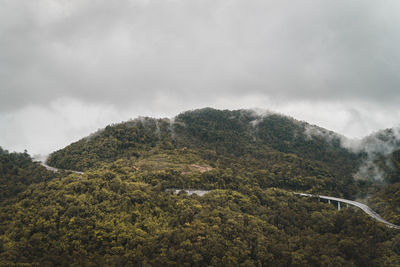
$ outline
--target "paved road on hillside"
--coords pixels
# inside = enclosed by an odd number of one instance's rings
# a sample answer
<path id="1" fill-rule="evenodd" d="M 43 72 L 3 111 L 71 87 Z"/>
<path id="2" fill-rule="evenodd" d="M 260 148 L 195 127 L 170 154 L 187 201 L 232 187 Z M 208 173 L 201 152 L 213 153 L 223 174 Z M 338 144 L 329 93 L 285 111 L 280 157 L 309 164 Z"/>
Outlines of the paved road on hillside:
<path id="1" fill-rule="evenodd" d="M 359 208 L 369 215 L 371 217 L 378 221 L 383 223 L 387 226 L 391 228 L 398 229 L 400 229 L 400 226 L 391 223 L 382 218 L 382 217 L 371 209 L 371 208 L 364 204 L 359 202 L 354 201 L 341 198 L 319 195 L 315 195 L 303 193 L 294 193 L 301 196 L 312 197 L 322 199 L 339 202 L 341 203 L 345 203 Z"/>
<path id="2" fill-rule="evenodd" d="M 358 202 L 341 198 L 327 196 L 319 195 L 315 195 L 304 193 L 294 193 L 294 194 L 302 196 L 322 199 L 339 202 L 340 203 L 345 203 L 356 207 L 362 210 L 371 217 L 380 222 L 385 224 L 387 227 L 395 229 L 400 229 L 400 226 L 391 223 L 387 221 L 365 204 Z M 200 190 L 178 189 L 167 189 L 167 191 L 171 191 L 176 194 L 181 191 L 185 191 L 189 195 L 196 194 L 202 196 L 212 190 Z M 62 170 L 48 165 L 42 162 L 40 164 L 50 171 L 57 172 Z M 83 172 L 70 170 L 65 170 L 79 174 L 83 174 Z"/>
<path id="3" fill-rule="evenodd" d="M 71 170 L 64 170 L 53 167 L 48 165 L 43 162 L 40 162 L 40 164 L 48 170 L 53 172 L 57 172 L 63 170 L 61 171 L 65 171 L 72 172 L 78 174 L 83 174 L 83 172 Z"/>
<path id="4" fill-rule="evenodd" d="M 400 226 L 393 224 L 389 222 L 384 219 L 370 208 L 366 205 L 362 203 L 354 201 L 341 198 L 327 196 L 319 195 L 315 195 L 303 193 L 294 193 L 294 194 L 302 196 L 310 197 L 328 200 L 330 201 L 334 201 L 351 205 L 361 209 L 362 210 L 371 217 L 380 222 L 385 224 L 387 227 L 395 229 L 400 229 Z M 209 190 L 198 190 L 178 189 L 171 189 L 167 191 L 171 191 L 177 194 L 181 191 L 185 191 L 188 195 L 197 194 L 200 196 L 202 196 L 207 193 L 211 191 Z"/>

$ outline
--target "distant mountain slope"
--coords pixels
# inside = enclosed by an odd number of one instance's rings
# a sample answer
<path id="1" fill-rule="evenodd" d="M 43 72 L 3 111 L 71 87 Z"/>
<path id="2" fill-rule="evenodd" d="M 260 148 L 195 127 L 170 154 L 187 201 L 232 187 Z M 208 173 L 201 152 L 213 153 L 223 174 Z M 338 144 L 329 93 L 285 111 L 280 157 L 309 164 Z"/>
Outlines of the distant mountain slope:
<path id="1" fill-rule="evenodd" d="M 32 184 L 50 180 L 56 175 L 48 171 L 42 166 L 39 163 L 33 162 L 31 157 L 26 153 L 10 153 L 6 150 L 3 150 L 0 146 L 0 201 L 6 200 L 16 196 L 19 193 L 25 190 L 28 186 Z"/>
<path id="2" fill-rule="evenodd" d="M 217 110 L 208 108 L 181 113 L 173 119 L 164 119 L 142 118 L 127 122 L 109 126 L 102 130 L 51 154 L 47 162 L 49 165 L 64 169 L 83 170 L 100 167 L 103 163 L 112 162 L 119 159 L 125 159 L 133 162 L 162 153 L 167 154 L 173 151 L 179 154 L 186 148 L 192 151 L 209 165 L 217 165 L 216 171 L 231 169 L 232 181 L 236 181 L 237 177 L 257 177 L 258 184 L 262 186 L 277 186 L 296 189 L 332 192 L 347 196 L 354 194 L 358 190 L 351 176 L 357 171 L 359 163 L 358 155 L 347 150 L 340 146 L 340 136 L 321 128 L 278 114 L 269 114 L 261 115 L 249 110 Z M 224 187 L 239 186 L 236 182 L 224 182 Z M 212 186 L 206 180 L 203 186 Z"/>
<path id="3" fill-rule="evenodd" d="M 356 175 L 355 174 L 356 179 L 368 180 L 379 183 L 393 183 L 400 182 L 400 128 L 392 128 L 390 129 L 385 129 L 369 135 L 362 139 L 346 143 L 344 145 L 353 151 L 360 153 L 362 162 Z"/>
<path id="4" fill-rule="evenodd" d="M 241 156 L 243 155 L 262 156 L 268 151 L 276 150 L 285 153 L 291 153 L 312 160 L 339 164 L 341 168 L 344 162 L 355 165 L 356 156 L 340 146 L 339 136 L 328 140 L 324 136 L 310 135 L 307 129 L 314 128 L 323 131 L 327 131 L 279 114 L 258 115 L 254 112 L 249 110 L 240 110 L 232 111 L 207 108 L 199 110 L 184 112 L 173 119 L 175 120 L 146 118 L 138 119 L 124 123 L 108 126 L 103 130 L 51 154 L 48 160 L 49 164 L 57 167 L 81 170 L 93 166 L 98 162 L 110 162 L 121 157 L 139 157 L 144 153 L 155 147 L 168 148 L 189 147 L 195 149 L 209 149 L 214 151 L 219 155 Z"/>
<path id="5" fill-rule="evenodd" d="M 159 120 L 148 118 L 144 118 L 128 122 L 109 126 L 100 131 L 69 145 L 65 148 L 55 152 L 50 155 L 47 161 L 49 165 L 64 169 L 81 170 L 97 166 L 102 162 L 111 162 L 122 157 L 140 157 L 142 154 L 158 145 L 163 145 L 163 136 L 169 141 L 168 129 L 170 125 L 168 120 Z"/>
<path id="6" fill-rule="evenodd" d="M 312 160 L 326 163 L 338 170 L 345 170 L 345 172 L 357 165 L 358 155 L 351 152 L 340 145 L 340 136 L 329 131 L 294 119 L 283 115 L 271 113 L 263 115 L 258 115 L 253 111 L 249 110 L 223 111 L 208 108 L 184 113 L 177 116 L 175 120 L 174 128 L 181 140 L 183 139 L 182 144 L 193 148 L 201 146 L 213 149 L 220 154 L 224 154 L 229 153 L 235 155 L 249 154 L 255 157 L 264 157 L 267 151 L 275 150 L 280 152 L 294 154 L 300 157 Z"/>
<path id="7" fill-rule="evenodd" d="M 63 169 L 85 170 L 80 174 L 63 172 L 51 175 L 25 153 L 9 153 L 0 149 L 0 183 L 3 192 L 12 192 L 10 201 L 0 201 L 0 266 L 29 265 L 42 266 L 235 266 L 400 266 L 400 238 L 396 230 L 380 225 L 361 211 L 343 207 L 339 212 L 334 205 L 295 195 L 289 191 L 317 193 L 339 197 L 354 198 L 362 192 L 371 193 L 371 205 L 387 219 L 398 224 L 399 183 L 380 188 L 380 184 L 353 179 L 354 175 L 376 149 L 367 151 L 368 144 L 350 151 L 341 146 L 342 137 L 330 131 L 278 114 L 260 115 L 248 110 L 230 111 L 226 110 L 202 109 L 182 113 L 171 120 L 144 118 L 109 126 L 52 154 L 47 163 Z M 377 152 L 373 162 L 378 165 L 390 158 L 393 164 L 399 164 L 399 153 Z M 203 196 L 171 193 L 172 188 L 205 189 L 216 189 Z"/>

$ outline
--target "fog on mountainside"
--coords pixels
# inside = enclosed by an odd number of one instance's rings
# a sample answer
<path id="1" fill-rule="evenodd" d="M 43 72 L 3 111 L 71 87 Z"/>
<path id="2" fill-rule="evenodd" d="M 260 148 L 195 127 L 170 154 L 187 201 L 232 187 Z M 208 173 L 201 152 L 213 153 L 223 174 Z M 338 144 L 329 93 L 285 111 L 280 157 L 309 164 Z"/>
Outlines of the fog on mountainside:
<path id="1" fill-rule="evenodd" d="M 46 266 L 61 264 L 112 266 L 134 265 L 251 266 L 289 266 L 293 265 L 334 266 L 395 266 L 400 264 L 400 238 L 397 232 L 375 221 L 361 211 L 343 207 L 339 212 L 335 206 L 309 199 L 304 199 L 291 192 L 303 192 L 341 197 L 351 199 L 362 198 L 385 219 L 394 224 L 400 224 L 399 174 L 384 168 L 387 185 L 370 180 L 353 179 L 368 157 L 367 149 L 354 150 L 343 147 L 343 137 L 322 128 L 280 114 L 255 112 L 250 110 L 218 110 L 207 108 L 184 112 L 171 119 L 158 119 L 143 117 L 123 123 L 110 125 L 51 154 L 47 160 L 48 165 L 68 170 L 78 170 L 83 172 L 50 172 L 28 155 L 0 150 L 0 240 L 0 265 L 27 264 Z M 373 162 L 383 169 L 390 158 L 394 170 L 400 170 L 400 153 L 378 148 L 384 144 L 395 144 L 393 131 L 387 130 L 377 137 L 382 142 L 372 146 L 372 136 L 365 140 L 368 149 L 379 158 Z M 203 196 L 171 193 L 180 188 L 211 191 Z"/>
<path id="2" fill-rule="evenodd" d="M 400 0 L 346 0 L 317 1 L 229 0 L 117 0 L 0 0 L 0 267 L 76 266 L 99 267 L 173 267 L 177 266 L 210 267 L 337 267 L 400 267 Z"/>
<path id="3" fill-rule="evenodd" d="M 307 125 L 305 132 L 309 137 L 321 137 L 327 140 L 328 142 L 339 139 L 341 146 L 356 154 L 362 154 L 363 161 L 354 177 L 361 180 L 369 180 L 383 182 L 388 178 L 384 169 L 394 171 L 399 168 L 392 161 L 392 154 L 400 150 L 400 127 L 396 127 L 379 131 L 360 139 L 352 139 L 318 127 Z"/>
<path id="4" fill-rule="evenodd" d="M 391 153 L 399 149 L 400 141 L 398 128 L 390 129 L 366 137 L 362 139 L 351 139 L 320 127 L 269 111 L 258 110 L 240 110 L 229 112 L 225 110 L 226 114 L 222 115 L 223 111 L 218 111 L 211 109 L 203 109 L 183 113 L 171 119 L 155 119 L 142 117 L 126 123 L 114 125 L 114 127 L 133 127 L 140 122 L 141 127 L 147 127 L 146 131 L 154 132 L 155 143 L 167 137 L 173 143 L 178 146 L 193 134 L 189 146 L 199 141 L 213 142 L 219 132 L 208 133 L 210 139 L 205 140 L 196 131 L 209 131 L 210 124 L 198 125 L 187 124 L 186 120 L 200 118 L 216 112 L 207 119 L 218 120 L 221 125 L 220 133 L 224 135 L 228 133 L 234 139 L 230 142 L 235 143 L 236 148 L 229 148 L 227 144 L 217 145 L 218 148 L 239 151 L 245 142 L 250 146 L 266 145 L 271 148 L 287 153 L 301 154 L 307 158 L 313 157 L 319 160 L 328 154 L 332 162 L 341 158 L 334 158 L 332 153 L 344 152 L 351 156 L 352 160 L 358 157 L 362 162 L 354 175 L 355 179 L 384 182 L 386 175 L 376 160 L 390 157 Z M 95 133 L 84 139 L 88 142 L 97 137 L 104 138 L 108 128 Z M 322 154 L 312 151 L 317 143 L 324 146 Z M 385 168 L 393 168 L 389 158 L 385 162 Z M 102 151 L 98 157 L 103 158 L 111 152 Z M 121 140 L 125 145 L 120 149 L 127 149 L 127 143 Z M 82 170 L 81 166 L 70 166 Z M 67 166 L 58 165 L 62 168 Z M 115 158 L 111 156 L 108 160 Z"/>

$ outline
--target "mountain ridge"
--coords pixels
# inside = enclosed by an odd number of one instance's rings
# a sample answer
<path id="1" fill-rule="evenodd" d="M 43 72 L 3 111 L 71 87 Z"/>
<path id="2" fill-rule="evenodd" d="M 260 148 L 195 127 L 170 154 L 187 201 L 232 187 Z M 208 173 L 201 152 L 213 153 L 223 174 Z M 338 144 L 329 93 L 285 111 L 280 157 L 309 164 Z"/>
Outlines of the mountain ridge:
<path id="1" fill-rule="evenodd" d="M 72 170 L 84 170 L 84 173 L 64 172 L 50 173 L 27 155 L 4 153 L 0 165 L 0 175 L 4 176 L 0 190 L 19 189 L 0 202 L 0 266 L 24 265 L 47 266 L 59 265 L 102 266 L 183 266 L 288 266 L 301 265 L 324 266 L 396 266 L 400 264 L 400 234 L 378 223 L 360 210 L 346 209 L 339 211 L 332 205 L 307 198 L 303 199 L 287 191 L 294 191 L 317 195 L 331 195 L 348 199 L 369 196 L 369 206 L 391 222 L 399 224 L 398 208 L 400 187 L 396 179 L 387 185 L 353 179 L 367 155 L 343 148 L 340 137 L 325 129 L 279 115 L 259 116 L 249 111 L 203 109 L 179 114 L 174 120 L 145 118 L 109 126 L 50 155 L 48 164 Z M 213 191 L 203 196 L 170 193 L 170 188 L 204 189 Z M 21 188 L 19 182 L 31 176 L 35 177 Z M 386 163 L 385 158 L 378 158 L 373 164 Z"/>

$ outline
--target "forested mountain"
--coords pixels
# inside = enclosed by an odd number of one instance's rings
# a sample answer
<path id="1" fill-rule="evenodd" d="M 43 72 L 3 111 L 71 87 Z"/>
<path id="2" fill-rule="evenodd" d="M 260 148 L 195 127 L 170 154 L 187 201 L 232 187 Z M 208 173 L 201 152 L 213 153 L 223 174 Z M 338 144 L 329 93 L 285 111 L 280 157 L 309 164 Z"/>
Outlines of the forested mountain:
<path id="1" fill-rule="evenodd" d="M 343 162 L 347 167 L 353 164 L 356 157 L 340 145 L 340 138 L 332 133 L 329 140 L 322 134 L 330 134 L 327 130 L 319 128 L 283 115 L 276 114 L 258 115 L 252 110 L 240 110 L 232 111 L 207 108 L 205 109 L 186 112 L 179 115 L 172 120 L 166 119 L 143 118 L 110 126 L 65 148 L 54 153 L 48 158 L 48 163 L 58 167 L 83 170 L 94 165 L 100 161 L 112 161 L 122 157 L 139 157 L 146 151 L 157 146 L 168 149 L 172 147 L 177 148 L 188 147 L 196 149 L 209 149 L 220 155 L 228 155 L 237 156 L 250 155 L 256 157 L 261 157 L 272 150 L 298 155 L 304 158 L 318 161 L 327 162 L 332 165 L 343 166 Z"/>
<path id="2" fill-rule="evenodd" d="M 142 118 L 109 126 L 50 155 L 47 164 L 58 168 L 85 171 L 81 173 L 51 173 L 30 158 L 27 153 L 10 153 L 0 149 L 0 179 L 3 199 L 0 203 L 0 266 L 191 266 L 400 266 L 400 232 L 376 222 L 361 211 L 350 208 L 339 211 L 332 205 L 297 196 L 291 192 L 307 192 L 352 198 L 368 196 L 369 204 L 391 222 L 400 224 L 400 188 L 399 184 L 400 154 L 396 149 L 381 151 L 371 149 L 373 140 L 388 144 L 395 132 L 388 130 L 375 139 L 371 136 L 360 142 L 358 149 L 343 148 L 342 137 L 332 132 L 283 115 L 270 113 L 261 115 L 249 110 L 216 110 L 208 108 L 181 113 L 173 119 Z M 378 182 L 354 179 L 364 166 L 370 166 L 366 173 L 373 173 L 377 168 L 385 174 L 384 180 Z M 168 188 L 215 189 L 201 197 L 184 193 L 175 195 Z M 365 149 L 360 148 L 363 141 Z"/>
<path id="3" fill-rule="evenodd" d="M 379 131 L 364 138 L 358 143 L 356 149 L 363 151 L 364 155 L 364 161 L 361 167 L 362 173 L 363 176 L 372 178 L 376 180 L 380 180 L 381 182 L 390 183 L 400 182 L 400 128 L 394 128 Z"/>
<path id="4" fill-rule="evenodd" d="M 375 163 L 378 167 L 380 171 L 380 175 L 384 175 L 384 180 L 380 186 L 375 186 L 374 190 L 371 194 L 371 198 L 368 199 L 368 203 L 378 212 L 394 223 L 400 224 L 400 150 L 395 150 L 391 152 L 384 156 L 380 155 L 376 161 L 375 159 Z"/>
<path id="5" fill-rule="evenodd" d="M 47 181 L 51 179 L 55 176 L 54 173 L 48 171 L 42 166 L 38 163 L 33 162 L 30 156 L 26 153 L 10 153 L 6 150 L 3 150 L 0 146 L 0 202 L 5 200 L 9 200 L 14 197 L 19 193 L 23 191 L 30 185 L 36 183 Z"/>
<path id="6" fill-rule="evenodd" d="M 40 266 L 67 265 L 94 266 L 183 266 L 302 266 L 306 265 L 323 266 L 395 266 L 400 263 L 398 254 L 399 245 L 396 241 L 396 232 L 378 224 L 360 211 L 350 210 L 337 211 L 334 206 L 307 200 L 278 189 L 263 190 L 258 187 L 243 188 L 240 192 L 225 190 L 216 190 L 202 197 L 172 194 L 163 190 L 160 186 L 147 184 L 130 169 L 116 164 L 100 170 L 86 172 L 82 176 L 72 174 L 62 179 L 33 185 L 18 197 L 19 201 L 14 205 L 2 207 L 0 261 L 6 267 L 15 263 Z"/>
<path id="7" fill-rule="evenodd" d="M 85 170 L 89 168 L 96 168 L 104 162 L 112 162 L 118 159 L 130 160 L 134 162 L 138 159 L 145 159 L 155 154 L 177 152 L 188 149 L 210 164 L 218 164 L 217 170 L 225 170 L 229 168 L 233 171 L 232 180 L 238 181 L 235 176 L 244 176 L 253 184 L 256 180 L 261 187 L 275 186 L 317 190 L 321 192 L 334 192 L 341 195 L 350 195 L 355 194 L 357 189 L 352 177 L 357 170 L 360 159 L 359 155 L 352 153 L 341 146 L 339 136 L 317 127 L 279 114 L 258 115 L 254 112 L 249 110 L 242 110 L 232 111 L 207 108 L 183 113 L 171 120 L 144 118 L 109 126 L 98 132 L 50 155 L 47 164 L 65 169 Z M 233 187 L 232 183 L 228 183 L 228 187 Z M 329 134 L 330 138 L 325 137 Z"/>

